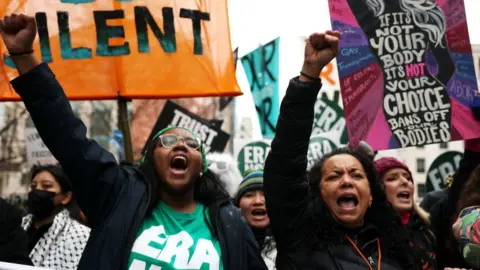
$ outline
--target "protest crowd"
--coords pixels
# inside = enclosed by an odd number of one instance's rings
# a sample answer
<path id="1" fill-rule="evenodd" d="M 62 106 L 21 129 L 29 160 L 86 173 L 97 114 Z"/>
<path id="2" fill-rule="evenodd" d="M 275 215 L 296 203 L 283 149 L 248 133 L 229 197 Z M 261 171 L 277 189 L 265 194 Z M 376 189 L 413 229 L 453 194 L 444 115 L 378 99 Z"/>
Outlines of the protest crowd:
<path id="1" fill-rule="evenodd" d="M 34 42 L 37 35 L 36 18 L 22 14 L 10 14 L 0 19 L 0 29 L 3 42 L 20 75 L 10 83 L 25 105 L 41 138 L 59 164 L 35 165 L 31 170 L 30 185 L 27 201 L 16 203 L 0 198 L 0 262 L 13 267 L 30 266 L 39 269 L 221 270 L 324 269 L 340 270 L 373 269 L 393 270 L 480 269 L 480 139 L 476 137 L 465 139 L 463 156 L 447 187 L 428 195 L 421 205 L 414 200 L 415 179 L 410 168 L 396 156 L 377 158 L 377 149 L 364 140 L 347 143 L 311 161 L 307 159 L 314 121 L 315 105 L 322 88 L 321 72 L 339 53 L 343 33 L 331 30 L 310 35 L 305 44 L 303 66 L 299 67 L 299 76 L 291 79 L 281 104 L 273 138 L 261 167 L 240 171 L 236 160 L 227 152 L 215 153 L 207 148 L 208 135 L 202 135 L 180 124 L 162 127 L 149 138 L 141 159 L 137 162 L 117 161 L 114 155 L 87 137 L 87 127 L 74 113 L 60 81 L 47 63 L 40 61 L 34 54 Z M 407 129 L 387 119 L 399 148 L 417 145 L 409 136 Z M 424 131 L 437 139 L 448 140 L 441 131 L 454 128 L 445 118 L 436 126 Z M 424 82 L 436 89 L 429 97 L 439 97 L 448 83 L 428 77 Z M 470 105 L 469 114 L 480 120 L 480 94 Z M 441 100 L 446 115 L 453 116 L 448 97 Z M 376 20 L 356 12 L 360 25 Z M 432 49 L 434 54 L 441 58 L 444 49 L 439 42 Z M 413 48 L 427 41 L 412 33 Z M 382 1 L 370 1 L 378 4 L 377 15 L 382 18 L 382 9 L 388 9 Z M 433 38 L 436 32 L 430 27 L 425 39 Z M 351 6 L 360 5 L 360 0 L 349 0 Z M 381 49 L 375 47 L 379 59 L 383 59 Z M 406 26 L 413 19 L 402 17 Z M 427 113 L 419 121 L 427 121 Z M 409 31 L 421 31 L 403 26 Z"/>

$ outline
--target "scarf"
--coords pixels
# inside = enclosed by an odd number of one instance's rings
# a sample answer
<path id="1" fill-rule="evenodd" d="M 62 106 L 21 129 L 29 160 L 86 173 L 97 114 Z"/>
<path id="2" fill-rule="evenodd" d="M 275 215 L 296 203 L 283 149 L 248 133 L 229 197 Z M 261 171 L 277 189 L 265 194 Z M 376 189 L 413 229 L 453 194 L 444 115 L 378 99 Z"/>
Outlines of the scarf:
<path id="1" fill-rule="evenodd" d="M 53 223 L 36 244 L 30 254 L 30 257 L 34 265 L 38 267 L 43 267 L 51 269 L 61 269 L 70 270 L 77 269 L 77 267 L 90 234 L 90 229 L 74 220 L 70 216 L 68 210 L 65 209 L 57 214 L 54 219 Z M 26 231 L 33 225 L 33 215 L 28 215 L 23 218 L 22 225 L 23 229 Z"/>

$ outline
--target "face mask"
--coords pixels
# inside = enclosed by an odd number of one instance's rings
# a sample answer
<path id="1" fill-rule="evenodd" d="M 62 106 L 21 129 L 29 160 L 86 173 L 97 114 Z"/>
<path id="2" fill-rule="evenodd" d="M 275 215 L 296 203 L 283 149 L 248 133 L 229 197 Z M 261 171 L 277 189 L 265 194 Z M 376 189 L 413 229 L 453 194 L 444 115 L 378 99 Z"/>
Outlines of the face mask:
<path id="1" fill-rule="evenodd" d="M 48 217 L 52 214 L 56 207 L 53 202 L 53 199 L 57 193 L 53 192 L 40 190 L 31 190 L 28 195 L 28 207 L 29 211 L 35 218 L 40 219 L 44 219 Z"/>

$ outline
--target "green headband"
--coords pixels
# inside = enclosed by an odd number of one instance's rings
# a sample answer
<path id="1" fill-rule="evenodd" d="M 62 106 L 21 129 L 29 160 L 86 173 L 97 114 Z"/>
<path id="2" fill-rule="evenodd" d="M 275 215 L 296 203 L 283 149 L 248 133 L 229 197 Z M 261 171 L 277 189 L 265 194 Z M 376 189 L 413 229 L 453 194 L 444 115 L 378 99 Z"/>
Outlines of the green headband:
<path id="1" fill-rule="evenodd" d="M 191 130 L 183 127 L 173 126 L 169 126 L 159 131 L 152 139 L 152 141 L 157 139 L 164 133 L 170 130 L 175 129 L 182 129 L 189 132 L 190 133 L 196 138 L 198 139 L 199 137 Z M 206 157 L 206 153 L 203 142 L 200 140 L 199 139 L 200 144 L 200 148 L 201 150 L 204 168 L 204 173 L 206 173 L 208 169 L 208 163 Z M 141 160 L 141 163 L 143 163 L 146 157 L 148 150 L 147 150 Z"/>

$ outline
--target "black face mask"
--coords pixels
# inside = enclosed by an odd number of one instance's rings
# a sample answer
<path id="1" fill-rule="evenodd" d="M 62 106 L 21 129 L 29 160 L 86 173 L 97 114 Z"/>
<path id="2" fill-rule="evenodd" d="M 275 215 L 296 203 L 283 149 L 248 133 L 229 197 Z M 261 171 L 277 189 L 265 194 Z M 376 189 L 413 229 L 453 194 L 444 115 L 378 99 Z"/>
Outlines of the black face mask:
<path id="1" fill-rule="evenodd" d="M 54 204 L 53 199 L 57 193 L 53 192 L 40 190 L 31 190 L 28 195 L 28 208 L 30 213 L 37 219 L 44 219 L 48 217 L 52 214 L 56 207 Z"/>

